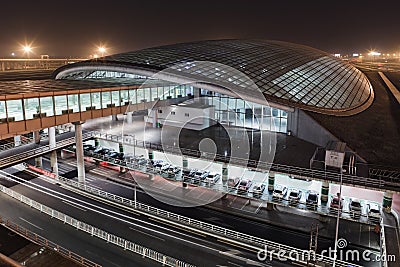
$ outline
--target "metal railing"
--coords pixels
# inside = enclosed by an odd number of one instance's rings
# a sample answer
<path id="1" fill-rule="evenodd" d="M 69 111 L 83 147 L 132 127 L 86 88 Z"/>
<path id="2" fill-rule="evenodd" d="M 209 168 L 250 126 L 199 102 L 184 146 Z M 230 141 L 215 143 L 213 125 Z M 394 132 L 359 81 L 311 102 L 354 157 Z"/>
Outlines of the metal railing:
<path id="1" fill-rule="evenodd" d="M 282 255 L 278 255 L 279 252 L 285 252 L 283 256 L 290 261 L 295 260 L 289 256 L 298 253 L 295 255 L 303 255 L 309 251 L 307 251 L 274 242 L 215 225 L 194 219 L 157 208 L 149 205 L 125 198 L 121 196 L 110 193 L 91 186 L 74 181 L 60 176 L 58 181 L 70 186 L 98 196 L 104 199 L 110 200 L 123 205 L 127 206 L 154 218 L 163 221 L 167 224 L 172 224 L 178 227 L 186 229 L 190 231 L 208 235 L 220 239 L 226 240 L 231 243 L 236 243 L 243 247 L 246 246 L 249 248 L 262 250 L 268 247 L 268 251 L 274 251 L 273 254 L 277 257 Z M 322 262 L 328 264 L 333 264 L 333 259 L 325 256 L 316 254 L 316 258 Z M 336 261 L 336 266 L 341 267 L 353 266 L 354 267 L 361 267 L 358 265 L 352 264 L 342 261 Z M 300 259 L 295 262 L 302 264 L 307 264 L 306 260 L 300 260 Z"/>
<path id="2" fill-rule="evenodd" d="M 0 223 L 7 228 L 21 236 L 26 239 L 41 246 L 44 246 L 52 251 L 53 251 L 68 259 L 73 261 L 83 266 L 88 267 L 99 267 L 102 266 L 85 258 L 57 244 L 29 230 L 17 224 L 6 218 L 5 218 L 0 215 Z"/>
<path id="3" fill-rule="evenodd" d="M 71 137 L 56 142 L 56 143 L 55 147 L 50 147 L 50 145 L 46 145 L 23 152 L 7 157 L 0 159 L 0 168 L 3 168 L 8 166 L 14 164 L 21 162 L 25 160 L 45 154 L 54 150 L 68 146 L 75 143 L 75 137 Z M 88 139 L 93 137 L 93 132 L 89 132 L 87 133 L 82 134 L 82 138 L 84 139 Z"/>
<path id="4" fill-rule="evenodd" d="M 9 142 L 5 144 L 0 145 L 0 151 L 4 151 L 7 150 L 24 145 L 33 143 L 35 141 L 31 138 L 25 138 L 25 137 L 20 140 L 21 141 L 13 142 Z M 18 145 L 15 143 L 19 143 Z"/>
<path id="5" fill-rule="evenodd" d="M 385 257 L 387 256 L 386 243 L 385 233 L 384 229 L 385 227 L 383 221 L 383 219 L 381 219 L 380 222 L 380 250 L 381 256 L 385 256 L 384 257 L 383 261 L 381 258 L 381 266 L 384 267 L 388 267 L 388 262 L 386 258 Z"/>
<path id="6" fill-rule="evenodd" d="M 114 135 L 97 131 L 93 131 L 93 137 L 143 148 L 166 152 L 177 155 L 184 155 L 199 158 L 204 158 L 242 167 L 254 168 L 260 171 L 269 170 L 279 173 L 299 177 L 340 183 L 340 173 L 337 173 L 329 171 L 285 165 L 273 163 L 263 162 L 256 160 L 233 157 L 223 155 L 204 152 L 162 144 L 148 142 L 136 139 L 132 136 L 124 136 Z M 389 190 L 400 191 L 400 178 L 392 177 L 381 177 L 373 178 L 347 174 L 343 174 L 342 177 L 343 184 L 355 185 L 376 189 L 376 188 Z"/>
<path id="7" fill-rule="evenodd" d="M 39 211 L 59 220 L 64 223 L 68 224 L 77 229 L 90 234 L 91 235 L 123 248 L 124 249 L 140 255 L 144 257 L 160 263 L 164 266 L 179 267 L 194 267 L 194 265 L 189 264 L 151 249 L 137 244 L 112 234 L 69 216 L 44 205 L 8 188 L 4 186 L 0 185 L 0 191 Z M 5 176 L 0 175 L 1 178 L 10 179 Z"/>

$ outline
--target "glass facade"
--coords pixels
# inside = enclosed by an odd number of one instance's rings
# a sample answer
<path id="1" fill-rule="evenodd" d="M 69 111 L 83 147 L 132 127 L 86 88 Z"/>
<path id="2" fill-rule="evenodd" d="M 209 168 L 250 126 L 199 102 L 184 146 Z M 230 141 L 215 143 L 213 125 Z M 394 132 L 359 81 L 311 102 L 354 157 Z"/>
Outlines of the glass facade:
<path id="1" fill-rule="evenodd" d="M 39 97 L 28 98 L 16 100 L 0 101 L 0 119 L 6 118 L 8 113 L 8 121 L 15 121 L 28 120 L 43 117 L 88 111 L 88 110 L 122 106 L 130 103 L 135 104 L 157 99 L 163 100 L 172 98 L 176 98 L 189 95 L 193 95 L 194 88 L 189 85 L 180 85 L 172 86 L 169 84 L 164 86 L 148 87 L 126 90 L 118 90 L 86 93 Z M 202 89 L 203 100 L 207 100 L 209 105 L 215 106 L 215 120 L 223 124 L 277 132 L 287 132 L 287 114 L 285 111 L 257 104 L 214 92 Z"/>
<path id="2" fill-rule="evenodd" d="M 43 117 L 47 117 L 72 113 L 82 112 L 94 109 L 108 108 L 112 106 L 122 106 L 130 103 L 135 104 L 143 102 L 147 102 L 151 99 L 167 99 L 166 95 L 176 96 L 180 95 L 185 96 L 188 94 L 193 94 L 193 88 L 184 85 L 172 86 L 160 86 L 148 88 L 142 88 L 127 90 L 120 90 L 63 95 L 28 98 L 13 100 L 0 101 L 0 122 L 11 121 L 17 121 L 28 120 Z"/>
<path id="3" fill-rule="evenodd" d="M 215 106 L 215 120 L 222 124 L 233 126 L 236 126 L 269 131 L 287 133 L 287 112 L 282 110 L 261 105 L 217 93 L 210 92 L 206 92 L 207 96 L 201 97 L 207 99 L 209 105 Z"/>

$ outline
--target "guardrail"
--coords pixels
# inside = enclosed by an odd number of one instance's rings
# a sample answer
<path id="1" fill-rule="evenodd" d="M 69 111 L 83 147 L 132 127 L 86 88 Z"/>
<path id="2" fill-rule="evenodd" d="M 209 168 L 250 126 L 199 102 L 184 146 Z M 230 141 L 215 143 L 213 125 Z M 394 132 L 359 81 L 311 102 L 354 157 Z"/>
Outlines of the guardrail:
<path id="1" fill-rule="evenodd" d="M 52 148 L 48 145 L 40 146 L 40 147 L 23 152 L 7 157 L 0 159 L 0 168 L 3 168 L 8 166 L 14 164 L 21 162 L 33 157 L 36 157 L 54 150 L 68 146 L 75 143 L 75 137 L 69 137 L 71 138 L 64 139 L 56 142 L 56 146 Z M 90 132 L 82 134 L 82 138 L 85 140 L 93 137 L 93 132 Z"/>
<path id="2" fill-rule="evenodd" d="M 102 266 L 85 258 L 57 244 L 29 230 L 17 224 L 6 218 L 5 218 L 0 215 L 0 223 L 7 228 L 28 240 L 41 246 L 44 246 L 52 251 L 53 251 L 68 259 L 73 261 L 83 266 L 88 267 L 100 267 Z"/>
<path id="3" fill-rule="evenodd" d="M 17 142 L 20 144 L 16 145 L 16 142 L 11 142 L 4 144 L 0 145 L 0 151 L 2 151 L 10 149 L 24 145 L 29 144 L 34 142 L 35 141 L 31 138 L 25 138 L 25 137 L 19 141 Z"/>
<path id="4" fill-rule="evenodd" d="M 124 249 L 140 255 L 144 257 L 160 263 L 164 266 L 179 267 L 194 267 L 194 265 L 189 264 L 146 247 L 137 244 L 117 236 L 78 220 L 72 217 L 46 206 L 27 197 L 4 186 L 0 185 L 0 191 L 39 211 L 59 220 L 64 223 L 68 224 L 77 229 L 90 234 L 101 239 L 118 246 Z M 0 174 L 0 177 L 7 179 L 11 179 L 6 176 Z"/>
<path id="5" fill-rule="evenodd" d="M 59 177 L 58 181 L 70 186 L 98 196 L 105 199 L 113 201 L 132 208 L 156 219 L 164 219 L 165 223 L 174 224 L 179 227 L 183 227 L 196 232 L 206 233 L 211 236 L 221 239 L 225 239 L 231 242 L 235 241 L 249 246 L 261 250 L 268 248 L 269 251 L 277 257 L 283 254 L 277 255 L 284 250 L 284 257 L 289 261 L 293 260 L 290 255 L 294 253 L 297 255 L 304 255 L 310 252 L 296 248 L 263 239 L 226 228 L 218 226 L 167 211 L 142 203 L 113 194 L 63 177 Z M 327 264 L 333 264 L 333 259 L 325 256 L 316 254 L 316 258 Z M 351 266 L 355 267 L 361 267 L 361 266 L 341 261 L 336 260 L 336 267 L 343 267 Z M 307 259 L 296 261 L 302 264 L 306 264 Z"/>
<path id="6" fill-rule="evenodd" d="M 153 143 L 135 139 L 133 136 L 121 136 L 104 133 L 97 131 L 93 131 L 93 137 L 107 140 L 143 148 L 166 152 L 177 155 L 183 155 L 199 158 L 209 159 L 242 167 L 246 167 L 253 168 L 257 170 L 270 170 L 278 173 L 311 179 L 324 180 L 340 184 L 340 173 L 331 172 L 329 171 L 306 168 L 285 165 L 273 163 L 261 162 L 257 160 L 247 159 L 215 154 L 173 146 Z M 385 177 L 373 178 L 347 174 L 342 174 L 342 178 L 343 184 L 355 185 L 376 189 L 376 188 L 389 190 L 400 191 L 400 179 L 393 177 Z"/>
<path id="7" fill-rule="evenodd" d="M 385 233 L 384 229 L 385 227 L 383 221 L 383 219 L 381 219 L 380 222 L 380 251 L 381 255 L 386 257 L 387 256 L 386 243 Z M 388 262 L 386 258 L 385 257 L 382 261 L 381 259 L 381 266 L 384 267 L 388 267 Z"/>

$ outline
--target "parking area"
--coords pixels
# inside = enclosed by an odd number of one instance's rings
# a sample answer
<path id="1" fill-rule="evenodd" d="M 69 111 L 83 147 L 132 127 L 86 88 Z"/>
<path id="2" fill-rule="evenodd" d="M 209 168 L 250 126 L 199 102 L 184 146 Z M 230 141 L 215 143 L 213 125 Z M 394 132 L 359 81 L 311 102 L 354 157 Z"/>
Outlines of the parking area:
<path id="1" fill-rule="evenodd" d="M 355 220 L 364 223 L 375 224 L 380 222 L 380 202 L 383 197 L 383 193 L 365 189 L 342 186 L 342 198 L 338 198 L 339 185 L 330 184 L 328 202 L 321 202 L 321 182 L 317 181 L 297 179 L 287 175 L 275 174 L 275 184 L 273 190 L 268 190 L 268 173 L 258 172 L 236 166 L 228 165 L 228 181 L 222 181 L 222 163 L 214 162 L 204 159 L 186 157 L 188 168 L 182 169 L 183 161 L 182 156 L 169 154 L 153 150 L 153 159 L 149 161 L 149 153 L 147 149 L 131 146 L 124 146 L 122 153 L 118 152 L 120 148 L 118 143 L 100 139 L 100 145 L 95 148 L 93 139 L 85 143 L 85 154 L 99 161 L 106 162 L 126 168 L 154 175 L 162 179 L 152 180 L 151 186 L 159 190 L 174 190 L 178 187 L 187 186 L 202 187 L 233 196 L 231 207 L 246 212 L 258 212 L 262 206 L 270 203 L 318 213 L 330 216 L 336 216 L 340 207 L 340 216 L 345 219 Z"/>

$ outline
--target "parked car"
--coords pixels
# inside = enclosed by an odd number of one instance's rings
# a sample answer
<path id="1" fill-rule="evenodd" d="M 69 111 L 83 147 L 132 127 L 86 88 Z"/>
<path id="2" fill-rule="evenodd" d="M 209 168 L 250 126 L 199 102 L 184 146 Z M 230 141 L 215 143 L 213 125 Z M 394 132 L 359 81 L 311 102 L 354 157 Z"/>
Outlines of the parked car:
<path id="1" fill-rule="evenodd" d="M 311 208 L 316 209 L 318 205 L 318 198 L 319 194 L 317 192 L 313 191 L 309 191 L 309 192 L 306 199 L 306 203 L 307 207 Z"/>
<path id="2" fill-rule="evenodd" d="M 280 185 L 276 185 L 275 187 L 272 195 L 273 199 L 280 199 L 280 200 L 284 199 L 287 193 L 287 187 L 285 186 Z"/>
<path id="3" fill-rule="evenodd" d="M 257 183 L 253 188 L 253 196 L 256 197 L 261 197 L 266 187 L 264 183 Z"/>
<path id="4" fill-rule="evenodd" d="M 181 169 L 175 166 L 171 165 L 164 171 L 166 173 L 168 177 L 175 177 L 177 173 L 178 174 L 181 170 Z"/>
<path id="5" fill-rule="evenodd" d="M 214 184 L 219 180 L 221 175 L 217 173 L 210 173 L 205 177 L 204 182 L 209 185 Z"/>
<path id="6" fill-rule="evenodd" d="M 96 147 L 90 144 L 83 144 L 83 147 L 84 151 L 90 152 L 88 151 L 92 152 L 97 149 L 96 148 Z"/>
<path id="7" fill-rule="evenodd" d="M 123 159 L 124 155 L 125 154 L 121 152 L 111 151 L 106 155 L 108 158 L 119 159 Z"/>
<path id="8" fill-rule="evenodd" d="M 240 178 L 238 177 L 229 177 L 227 183 L 228 188 L 236 188 L 238 185 L 240 181 Z"/>
<path id="9" fill-rule="evenodd" d="M 194 174 L 192 180 L 193 183 L 200 183 L 202 181 L 208 176 L 209 172 L 210 171 L 204 170 L 197 170 Z"/>
<path id="10" fill-rule="evenodd" d="M 350 215 L 355 218 L 359 218 L 361 216 L 362 206 L 360 201 L 356 199 L 351 199 L 349 205 L 349 207 Z"/>
<path id="11" fill-rule="evenodd" d="M 298 189 L 292 189 L 289 194 L 289 195 L 288 199 L 291 204 L 295 204 L 299 203 L 300 200 L 302 195 L 302 191 L 301 191 Z"/>
<path id="12" fill-rule="evenodd" d="M 182 175 L 184 183 L 185 182 L 191 182 L 192 180 L 192 179 L 197 171 L 197 169 L 188 169 L 186 168 L 182 170 Z"/>
<path id="13" fill-rule="evenodd" d="M 337 213 L 337 210 L 340 209 L 340 212 L 343 208 L 343 199 L 338 196 L 334 197 L 333 197 L 330 203 L 330 206 L 329 211 L 332 213 Z"/>
<path id="14" fill-rule="evenodd" d="M 367 205 L 367 209 L 368 219 L 369 221 L 374 223 L 376 224 L 380 223 L 381 217 L 380 208 L 378 204 L 374 203 L 368 203 Z"/>
<path id="15" fill-rule="evenodd" d="M 242 179 L 239 184 L 238 187 L 238 193 L 247 193 L 250 188 L 252 184 L 252 181 L 248 179 Z"/>

